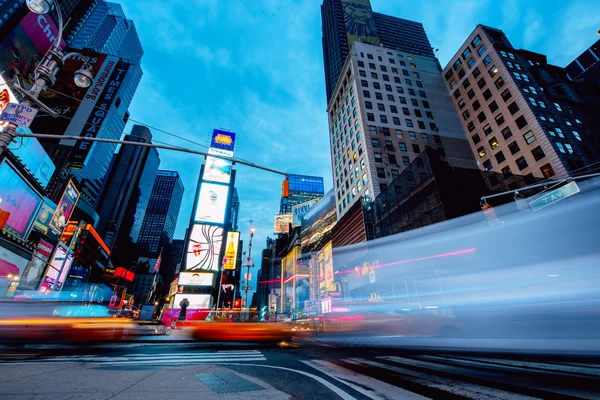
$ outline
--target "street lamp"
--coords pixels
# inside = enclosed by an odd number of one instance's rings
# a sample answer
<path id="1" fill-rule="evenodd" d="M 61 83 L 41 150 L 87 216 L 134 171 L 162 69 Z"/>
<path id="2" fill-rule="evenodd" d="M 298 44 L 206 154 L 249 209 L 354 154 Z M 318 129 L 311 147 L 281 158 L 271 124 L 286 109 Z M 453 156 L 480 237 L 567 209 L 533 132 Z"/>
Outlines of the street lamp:
<path id="1" fill-rule="evenodd" d="M 58 34 L 56 39 L 44 56 L 36 68 L 34 74 L 34 83 L 29 90 L 22 88 L 19 82 L 11 82 L 7 80 L 6 83 L 13 89 L 20 93 L 24 98 L 21 104 L 28 107 L 35 105 L 56 119 L 59 115 L 40 101 L 37 97 L 48 87 L 53 86 L 56 80 L 57 73 L 61 70 L 67 60 L 76 57 L 81 59 L 84 63 L 83 67 L 74 73 L 74 81 L 77 86 L 83 88 L 89 87 L 93 81 L 92 67 L 88 60 L 82 55 L 76 52 L 72 52 L 64 54 L 61 46 L 63 31 L 63 17 L 59 6 L 57 2 L 53 0 L 27 0 L 27 6 L 33 13 L 40 14 L 47 14 L 53 7 L 56 11 L 58 20 Z M 0 132 L 0 156 L 16 136 L 17 125 L 13 122 L 9 122 L 4 132 Z"/>

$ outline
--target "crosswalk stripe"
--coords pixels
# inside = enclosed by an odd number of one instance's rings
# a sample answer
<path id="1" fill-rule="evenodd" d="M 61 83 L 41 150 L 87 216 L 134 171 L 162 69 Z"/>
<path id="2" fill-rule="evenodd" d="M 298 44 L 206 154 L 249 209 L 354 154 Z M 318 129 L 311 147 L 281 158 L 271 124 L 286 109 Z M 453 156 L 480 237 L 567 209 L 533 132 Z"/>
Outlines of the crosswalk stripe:
<path id="1" fill-rule="evenodd" d="M 373 361 L 361 359 L 350 359 L 346 361 L 353 363 L 361 364 L 367 367 L 375 367 L 388 370 L 402 374 L 405 378 L 420 384 L 446 391 L 455 395 L 477 398 L 515 399 L 534 399 L 530 397 L 500 390 L 455 379 L 437 376 L 433 374 L 425 373 Z M 389 359 L 393 358 L 395 362 L 399 362 L 400 357 L 389 357 Z M 388 359 L 385 357 L 377 357 L 381 359 Z M 411 361 L 406 358 L 408 364 Z"/>
<path id="2" fill-rule="evenodd" d="M 358 374 L 327 361 L 321 360 L 313 360 L 311 361 L 301 361 L 314 369 L 348 386 L 367 397 L 374 400 L 384 400 L 396 398 L 409 399 L 427 399 L 424 397 L 370 377 Z"/>
<path id="3" fill-rule="evenodd" d="M 204 358 L 200 359 L 172 360 L 141 360 L 119 361 L 86 362 L 86 364 L 104 366 L 136 365 L 164 365 L 168 364 L 173 365 L 178 365 L 199 364 L 204 363 L 225 364 L 233 362 L 264 361 L 266 361 L 266 357 L 256 357 L 239 359 L 231 358 L 208 359 Z M 0 363 L 1 364 L 20 365 L 43 364 L 65 364 L 78 362 L 76 360 L 66 361 L 38 360 L 33 360 L 29 362 L 10 362 Z"/>

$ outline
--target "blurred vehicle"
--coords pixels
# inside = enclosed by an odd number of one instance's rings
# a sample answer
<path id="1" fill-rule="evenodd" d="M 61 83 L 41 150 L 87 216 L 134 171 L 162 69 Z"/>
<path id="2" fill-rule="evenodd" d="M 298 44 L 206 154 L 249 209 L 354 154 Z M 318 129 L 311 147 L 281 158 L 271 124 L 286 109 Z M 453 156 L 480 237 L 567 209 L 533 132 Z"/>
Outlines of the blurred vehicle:
<path id="1" fill-rule="evenodd" d="M 272 323 L 271 324 L 250 322 L 246 323 L 220 322 L 199 322 L 197 323 L 188 323 L 192 330 L 192 337 L 200 341 L 214 342 L 233 341 L 266 342 L 282 342 L 289 341 L 312 334 L 310 330 L 301 328 L 291 325 Z"/>
<path id="2" fill-rule="evenodd" d="M 133 326 L 128 320 L 119 320 L 112 318 L 105 307 L 98 305 L 65 304 L 53 302 L 41 302 L 1 301 L 0 306 L 0 341 L 9 343 L 34 341 L 39 342 L 91 342 L 117 340 L 121 339 L 125 331 Z"/>

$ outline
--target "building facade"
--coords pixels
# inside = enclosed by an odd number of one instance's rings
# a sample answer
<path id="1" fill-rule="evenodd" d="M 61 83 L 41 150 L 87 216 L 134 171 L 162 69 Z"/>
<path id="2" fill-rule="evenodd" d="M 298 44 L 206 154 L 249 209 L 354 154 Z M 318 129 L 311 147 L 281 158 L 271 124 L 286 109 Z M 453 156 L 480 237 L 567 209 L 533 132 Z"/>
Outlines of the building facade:
<path id="1" fill-rule="evenodd" d="M 600 84 L 600 39 L 591 46 L 567 66 L 565 69 L 570 79 L 575 81 L 582 79 L 595 82 Z"/>
<path id="2" fill-rule="evenodd" d="M 335 87 L 353 43 L 359 41 L 384 46 L 391 49 L 399 50 L 413 54 L 434 57 L 433 52 L 422 25 L 416 22 L 373 12 L 369 0 L 324 0 L 321 6 L 322 28 L 322 41 L 324 60 L 327 103 L 331 98 Z"/>
<path id="3" fill-rule="evenodd" d="M 352 48 L 328 106 L 328 110 L 333 174 L 338 220 L 360 199 L 372 200 L 426 148 L 441 149 L 441 153 L 453 166 L 477 168 L 461 125 L 446 90 L 437 59 L 427 56 L 421 56 L 356 41 Z"/>
<path id="4" fill-rule="evenodd" d="M 157 149 L 132 145 L 122 145 L 117 155 L 116 154 L 99 199 L 97 210 L 100 217 L 97 229 L 111 250 L 115 244 L 127 242 L 136 243 L 138 238 L 149 202 L 160 163 L 159 155 Z M 140 125 L 134 125 L 130 135 L 125 136 L 124 141 L 144 143 L 152 143 L 152 134 L 148 128 Z"/>
<path id="5" fill-rule="evenodd" d="M 183 183 L 177 171 L 168 171 L 158 170 L 153 188 L 137 242 L 137 249 L 139 253 L 148 256 L 160 254 L 161 249 L 166 247 L 173 239 L 184 191 Z"/>
<path id="6" fill-rule="evenodd" d="M 547 64 L 546 57 L 540 54 L 514 48 L 502 30 L 478 25 L 444 69 L 446 84 L 471 145 L 472 151 L 482 169 L 506 174 L 523 174 L 528 182 L 535 178 L 560 179 L 575 174 L 589 164 L 589 157 L 583 150 L 585 125 L 577 105 L 588 102 L 577 100 L 577 94 L 573 86 L 564 84 L 566 80 L 557 76 L 556 67 Z M 557 92 L 557 86 L 562 86 L 562 94 Z"/>
<path id="7" fill-rule="evenodd" d="M 289 197 L 287 198 L 282 197 L 280 205 L 280 213 L 292 213 L 292 206 L 311 200 L 323 197 L 324 193 L 324 187 L 323 178 L 321 177 L 302 175 L 291 174 L 288 176 L 289 186 Z"/>

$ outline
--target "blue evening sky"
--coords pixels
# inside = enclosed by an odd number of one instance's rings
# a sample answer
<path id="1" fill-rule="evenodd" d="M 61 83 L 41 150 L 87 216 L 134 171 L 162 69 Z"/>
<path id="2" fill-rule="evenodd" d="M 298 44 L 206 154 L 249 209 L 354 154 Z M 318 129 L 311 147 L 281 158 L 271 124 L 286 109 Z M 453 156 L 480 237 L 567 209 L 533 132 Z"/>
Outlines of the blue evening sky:
<path id="1" fill-rule="evenodd" d="M 294 173 L 323 176 L 328 190 L 332 187 L 321 40 L 320 0 L 121 0 L 127 17 L 135 21 L 145 52 L 143 63 L 144 76 L 130 109 L 131 118 L 206 145 L 212 128 L 225 128 L 238 133 L 236 156 L 269 167 Z M 419 1 L 371 0 L 374 11 L 422 22 L 443 67 L 478 23 L 503 29 L 514 46 L 546 54 L 552 64 L 564 66 L 597 40 L 596 31 L 600 26 L 600 0 L 507 0 L 499 1 L 423 0 Z M 254 248 L 257 259 L 267 236 L 273 233 L 273 214 L 278 213 L 282 176 L 238 165 L 237 186 L 241 201 L 240 224 L 243 239 L 247 242 L 250 218 L 257 227 Z M 186 190 L 175 237 L 182 239 L 190 217 L 202 157 L 160 150 L 161 168 L 180 171 Z M 154 130 L 156 140 L 199 150 L 203 148 Z"/>

